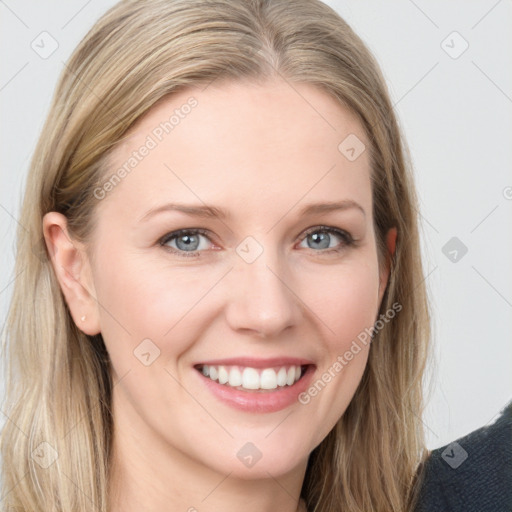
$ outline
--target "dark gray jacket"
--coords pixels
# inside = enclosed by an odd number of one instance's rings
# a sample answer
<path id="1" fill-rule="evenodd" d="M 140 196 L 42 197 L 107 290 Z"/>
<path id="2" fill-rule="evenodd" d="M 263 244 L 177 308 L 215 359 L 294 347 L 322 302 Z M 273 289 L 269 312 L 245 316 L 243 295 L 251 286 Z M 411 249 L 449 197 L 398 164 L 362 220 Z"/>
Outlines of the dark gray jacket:
<path id="1" fill-rule="evenodd" d="M 454 442 L 433 451 L 420 471 L 424 471 L 419 500 L 415 512 L 512 512 L 512 401 L 501 412 L 499 417 L 493 424 L 481 428 Z"/>

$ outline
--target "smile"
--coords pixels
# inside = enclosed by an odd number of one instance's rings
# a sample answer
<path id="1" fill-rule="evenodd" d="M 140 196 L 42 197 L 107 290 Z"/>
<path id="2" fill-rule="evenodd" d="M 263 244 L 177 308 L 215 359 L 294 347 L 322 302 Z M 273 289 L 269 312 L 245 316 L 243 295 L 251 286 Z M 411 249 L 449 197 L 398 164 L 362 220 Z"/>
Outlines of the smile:
<path id="1" fill-rule="evenodd" d="M 220 365 L 208 365 L 204 364 L 196 368 L 199 371 L 206 377 L 220 384 L 241 390 L 258 391 L 267 391 L 294 385 L 303 376 L 307 366 L 293 365 L 264 368 L 258 369 L 251 367 Z"/>
<path id="2" fill-rule="evenodd" d="M 316 365 L 311 360 L 293 357 L 284 356 L 264 359 L 248 357 L 241 357 L 218 360 L 203 361 L 192 366 L 201 384 L 218 400 L 222 403 L 246 413 L 272 413 L 298 404 L 298 395 L 307 388 L 316 372 Z"/>

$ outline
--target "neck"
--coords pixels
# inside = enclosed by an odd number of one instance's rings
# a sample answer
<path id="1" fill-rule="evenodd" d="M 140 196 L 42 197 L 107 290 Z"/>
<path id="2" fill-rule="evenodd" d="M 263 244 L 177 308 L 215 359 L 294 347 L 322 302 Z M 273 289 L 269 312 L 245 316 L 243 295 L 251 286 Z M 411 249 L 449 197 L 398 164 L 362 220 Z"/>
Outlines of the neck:
<path id="1" fill-rule="evenodd" d="M 212 512 L 220 510 L 224 512 L 233 512 L 243 510 L 247 512 L 305 512 L 304 504 L 299 499 L 307 462 L 286 474 L 275 477 L 268 472 L 268 478 L 248 479 L 237 478 L 230 472 L 223 474 L 192 458 L 175 447 L 172 447 L 142 422 L 124 421 L 128 419 L 118 417 L 115 422 L 110 480 L 109 507 L 110 512 L 138 512 L 145 509 L 154 512 L 184 511 L 189 512 Z"/>

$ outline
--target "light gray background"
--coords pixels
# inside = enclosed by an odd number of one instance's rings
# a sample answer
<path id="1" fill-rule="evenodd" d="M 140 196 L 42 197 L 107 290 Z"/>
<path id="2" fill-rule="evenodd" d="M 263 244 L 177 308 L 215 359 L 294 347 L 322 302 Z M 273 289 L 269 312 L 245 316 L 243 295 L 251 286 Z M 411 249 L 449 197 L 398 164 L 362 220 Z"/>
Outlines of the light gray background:
<path id="1" fill-rule="evenodd" d="M 340 13 L 374 52 L 384 72 L 400 122 L 411 149 L 420 201 L 425 274 L 431 300 L 436 361 L 433 393 L 425 413 L 429 448 L 436 448 L 495 420 L 502 407 L 512 399 L 512 200 L 512 32 L 510 28 L 512 9 L 511 0 L 473 1 L 333 1 L 326 2 Z M 0 0 L 0 99 L 1 113 L 0 136 L 0 238 L 2 244 L 0 274 L 0 319 L 2 327 L 13 286 L 14 236 L 28 163 L 44 121 L 56 81 L 66 59 L 97 18 L 116 2 L 107 0 L 31 1 Z M 57 51 L 43 59 L 31 47 L 33 40 L 41 46 L 41 33 L 46 30 L 58 43 Z M 443 252 L 444 245 L 456 236 L 469 250 L 454 263 Z"/>

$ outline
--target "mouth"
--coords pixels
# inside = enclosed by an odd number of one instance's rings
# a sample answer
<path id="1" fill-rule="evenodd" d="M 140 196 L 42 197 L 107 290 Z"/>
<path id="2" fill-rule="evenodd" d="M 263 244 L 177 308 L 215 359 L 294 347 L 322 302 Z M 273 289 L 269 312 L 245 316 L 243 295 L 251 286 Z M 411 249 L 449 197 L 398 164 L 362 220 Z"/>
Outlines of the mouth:
<path id="1" fill-rule="evenodd" d="M 205 377 L 221 385 L 241 391 L 265 393 L 270 392 L 292 386 L 302 379 L 308 370 L 309 365 L 290 364 L 286 365 L 279 365 L 260 368 L 239 365 L 201 364 L 195 366 L 195 369 Z"/>
<path id="2" fill-rule="evenodd" d="M 298 404 L 298 396 L 307 388 L 315 374 L 316 366 L 312 361 L 296 358 L 281 357 L 269 359 L 236 358 L 202 362 L 194 365 L 194 370 L 200 381 L 213 395 L 220 402 L 246 413 L 267 413 L 276 412 Z"/>

